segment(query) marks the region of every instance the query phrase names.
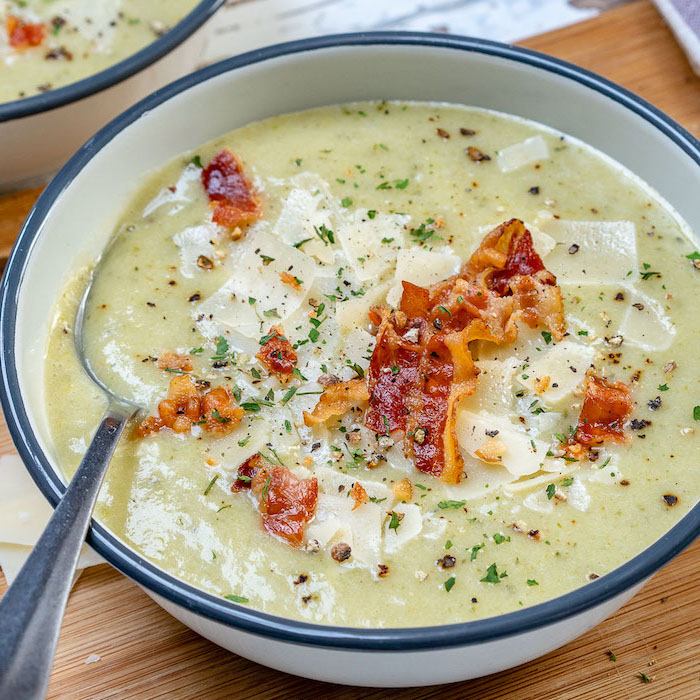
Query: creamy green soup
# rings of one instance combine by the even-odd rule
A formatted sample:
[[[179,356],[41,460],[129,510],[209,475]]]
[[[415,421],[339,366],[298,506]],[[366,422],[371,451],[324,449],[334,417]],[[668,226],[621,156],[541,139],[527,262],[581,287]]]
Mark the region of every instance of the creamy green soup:
[[[103,70],[136,52],[173,27],[197,4],[197,0],[2,0],[0,7],[0,103],[11,101],[46,92],[82,79]]]
[[[269,613],[323,623],[368,627],[431,625],[492,616],[551,599],[608,573],[655,541],[691,509],[697,500],[698,330],[695,305],[700,283],[690,231],[669,206],[636,177],[586,145],[540,125],[495,112],[450,105],[380,102],[327,107],[276,117],[233,131],[147,176],[125,210],[91,296],[86,332],[90,361],[105,381],[142,404],[153,417],[172,380],[188,375],[202,387],[226,387],[246,413],[230,433],[218,436],[199,424],[180,434],[166,428],[140,438],[134,429],[120,444],[98,502],[97,517],[132,549],[170,573],[207,591]],[[457,406],[455,433],[464,466],[458,484],[421,473],[404,453],[402,433],[379,434],[365,427],[361,404],[317,425],[306,426],[303,412],[313,411],[329,382],[365,379],[377,337],[366,313],[373,305],[399,306],[403,280],[425,287],[455,275],[491,229],[515,217],[526,223],[538,254],[561,288],[567,333],[559,342],[545,324],[533,329],[522,323],[514,343],[472,342],[469,348],[479,370],[477,390]],[[46,399],[56,454],[68,474],[75,471],[105,406],[105,399],[79,368],[73,344],[73,319],[89,270],[78,270],[59,301],[46,355]],[[284,465],[299,478],[318,480],[318,502],[298,548],[265,530],[256,498],[247,488],[232,492],[240,465],[256,453],[269,465]],[[607,442],[588,457],[573,459],[565,448],[578,423],[587,372],[627,385],[634,404],[624,426],[627,443]],[[212,208],[202,183],[202,169],[225,147],[237,155],[262,200],[263,219],[235,232],[212,222]],[[256,357],[274,325],[295,346],[295,374],[284,383]],[[157,361],[167,352],[186,359],[180,368]],[[485,461],[484,443],[497,444],[498,458]],[[358,482],[367,498],[354,509]],[[281,282],[284,271],[296,282]]]

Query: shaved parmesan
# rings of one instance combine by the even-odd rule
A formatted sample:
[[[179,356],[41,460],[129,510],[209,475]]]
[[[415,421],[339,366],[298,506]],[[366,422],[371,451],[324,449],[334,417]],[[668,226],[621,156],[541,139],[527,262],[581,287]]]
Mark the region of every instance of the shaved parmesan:
[[[13,454],[0,457],[0,470],[3,486],[0,490],[0,564],[8,584],[10,585],[31,552],[32,548],[47,525],[53,511],[32,480],[19,457]],[[83,568],[104,563],[104,560],[85,544],[79,559],[77,577]]]
[[[305,254],[312,255],[325,264],[333,264],[335,257],[334,246],[326,236],[326,240],[322,239],[320,233],[324,228],[332,231],[334,227],[334,219],[338,212],[325,180],[310,172],[303,172],[291,178],[293,187],[286,197],[282,210],[273,228],[273,233],[285,242],[293,246],[308,238],[313,239],[302,245]]]
[[[375,570],[378,565],[382,547],[381,527],[383,512],[379,505],[369,502],[352,511],[354,503],[352,498],[343,496],[329,495],[323,493],[319,495],[315,518],[306,529],[306,540],[317,539],[321,545],[326,547],[333,542],[345,542],[351,546],[351,561]]]
[[[355,483],[359,483],[364,489],[369,497],[373,497],[379,499],[392,499],[392,493],[390,488],[386,485],[369,480],[367,481],[360,480],[352,476],[327,467],[320,467],[314,470],[313,474],[318,480],[319,486],[322,491],[329,495],[337,495],[341,494],[346,498]],[[350,497],[351,504],[355,505]]]
[[[403,231],[410,218],[409,216],[378,213],[371,220],[366,211],[357,211],[348,215],[347,219],[338,225],[336,232],[345,253],[358,279],[362,281],[376,281],[393,268],[396,258],[397,250],[403,242],[404,235]]]
[[[546,268],[569,284],[624,281],[629,271],[638,268],[635,224],[629,221],[615,221],[601,222],[552,219],[542,223],[542,229],[556,241],[556,248],[546,257]]]
[[[384,527],[384,549],[386,553],[391,554],[395,553],[399,550],[408,542],[413,539],[421,533],[423,526],[423,520],[420,507],[414,504],[399,503],[391,509],[396,513],[404,516],[399,522],[399,526],[395,529],[390,529],[391,519],[386,521]]]
[[[460,444],[460,448],[464,462],[464,476],[458,485],[450,485],[443,487],[446,498],[457,500],[471,500],[481,498],[518,478],[509,472],[504,466],[497,464],[489,464],[474,457],[463,449]]]
[[[488,448],[492,441],[498,441],[498,457],[494,459],[495,466],[502,466],[515,476],[532,474],[539,471],[547,450],[547,444],[540,440],[534,440],[526,433],[516,428],[506,417],[485,413],[477,414],[462,410],[457,414],[456,431],[460,448],[476,459],[480,458],[479,451]]]
[[[229,280],[211,296],[196,307],[194,315],[198,320],[201,331],[208,337],[215,337],[223,326],[250,338],[258,338],[265,325],[258,314],[275,309],[280,323],[296,311],[303,302],[316,275],[317,264],[311,257],[284,243],[264,230],[264,226],[260,225],[250,230],[236,252],[238,259],[235,272]],[[298,285],[286,284],[281,278],[286,274],[300,280]]]
[[[538,395],[539,399],[547,404],[553,405],[570,396],[576,387],[584,381],[586,371],[592,363],[595,353],[594,347],[566,340],[553,346],[541,354],[518,374],[518,381],[530,391]]]
[[[362,329],[358,328],[345,335],[344,340],[345,345],[342,352],[343,358],[349,365],[355,365],[365,370],[369,367],[370,360],[376,343],[376,337]]]
[[[523,365],[516,357],[501,361],[488,360],[475,362],[479,370],[477,391],[461,403],[462,408],[468,411],[476,413],[483,411],[493,413],[507,415],[512,410],[514,395],[514,380],[516,371]]]
[[[396,268],[393,285],[387,295],[387,302],[394,307],[398,306],[403,292],[402,281],[408,281],[419,286],[426,287],[443,280],[457,273],[461,266],[461,258],[451,253],[430,251],[422,248],[404,248],[399,251],[396,257]]]
[[[220,230],[218,226],[212,223],[201,225],[187,228],[173,235],[172,240],[178,248],[181,260],[180,273],[187,278],[192,278],[199,274],[206,274],[198,265],[199,256],[204,256],[213,261]]]
[[[630,342],[645,350],[654,351],[667,350],[671,345],[676,332],[672,322],[659,302],[633,289],[628,289],[626,296],[629,302],[629,306],[618,331],[623,337],[625,342]]]
[[[497,162],[501,172],[505,173],[513,171],[530,164],[539,161],[549,158],[549,153],[547,144],[542,136],[538,135],[529,138],[500,150],[497,157]]]
[[[146,217],[161,207],[167,204],[171,205],[169,213],[173,215],[183,209],[186,203],[193,200],[197,193],[201,191],[201,169],[193,164],[188,164],[183,170],[176,184],[172,187],[163,188],[145,207],[142,216]],[[197,189],[194,188],[195,184]]]
[[[384,284],[368,288],[364,295],[350,298],[348,300],[337,303],[335,314],[337,323],[341,331],[345,333],[357,328],[361,328],[368,330],[371,324],[368,318],[368,313],[371,307],[380,303],[386,294],[388,285]]]

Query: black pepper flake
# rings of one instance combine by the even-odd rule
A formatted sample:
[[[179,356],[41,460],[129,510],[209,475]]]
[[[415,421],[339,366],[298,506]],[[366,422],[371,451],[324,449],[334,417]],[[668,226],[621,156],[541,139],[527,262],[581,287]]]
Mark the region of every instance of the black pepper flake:
[[[303,596],[301,599],[304,604],[308,604],[311,601],[312,597],[311,595],[306,595],[308,596]]]
[[[577,244],[575,243],[570,246],[568,250],[569,254],[573,255],[577,253],[581,247]]]
[[[461,135],[466,137],[475,135],[477,132],[474,130],[467,128],[460,128],[459,131]]]
[[[156,307],[156,304],[152,302],[148,301],[147,303],[146,301],[146,305],[152,308]]]
[[[452,568],[456,565],[456,560],[454,556],[449,555],[445,555],[440,559],[436,562],[440,567],[444,569]]]
[[[644,419],[639,420],[637,419],[633,419],[630,424],[631,430],[640,430],[652,424],[652,422]]]
[[[621,486],[629,486],[630,484],[630,482],[628,480],[624,479],[619,482]]]
[[[674,495],[670,494],[663,494],[662,499],[665,503],[667,506],[671,507],[676,505],[678,501],[678,497]]]
[[[623,301],[624,299],[624,295],[622,292],[618,292],[615,296],[614,299],[617,301]]]
[[[437,128],[436,131],[438,136],[443,139],[448,139],[450,138],[450,134],[446,130],[441,128]]]
[[[538,195],[540,192],[540,187],[538,186],[533,186],[528,189],[528,193],[529,193],[533,195]]]
[[[384,564],[380,564],[378,565],[379,571],[378,576],[382,578],[388,576],[389,574],[389,566]]]
[[[499,434],[499,430],[493,429],[495,430],[490,430],[486,429],[485,432],[486,435],[490,437],[495,437]]]
[[[662,400],[660,396],[658,396],[653,399],[647,402],[647,404],[650,410],[654,411],[661,407],[662,403]]]
[[[200,255],[197,260],[197,266],[201,268],[201,269],[210,270],[214,268],[214,265],[211,259],[203,255]]]
[[[212,363],[212,367],[216,369],[222,368],[228,366],[228,361],[224,360],[217,360]]]
[[[632,305],[632,306],[640,311],[644,309],[644,305],[640,303],[636,303]]]
[[[201,298],[201,294],[197,292],[193,294],[188,298],[189,303],[190,302],[195,302],[200,300]]]
[[[478,602],[477,598],[473,597],[471,599],[471,603],[475,604],[476,603]]]
[[[308,579],[308,575],[301,573],[303,574],[299,574],[298,578],[294,581],[294,585],[299,585],[305,583]]]

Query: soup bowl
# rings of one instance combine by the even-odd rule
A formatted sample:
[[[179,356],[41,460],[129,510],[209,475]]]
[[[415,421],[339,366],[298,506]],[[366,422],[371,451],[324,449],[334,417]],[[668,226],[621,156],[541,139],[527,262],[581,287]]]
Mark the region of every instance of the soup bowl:
[[[224,0],[202,0],[180,22],[142,49],[106,69],[75,82],[45,93],[5,103],[0,103],[0,151],[3,155],[0,165],[0,193],[41,184],[57,171],[85,140],[124,109],[160,87],[192,70],[203,51],[207,36],[200,28],[222,4]]]
[[[372,33],[311,39],[263,49],[216,64],[165,87],[122,114],[83,146],[48,186],[27,219],[7,265],[1,291],[2,373],[2,404],[13,439],[31,475],[54,507],[66,487],[51,441],[43,398],[43,357],[54,304],[71,269],[94,260],[104,248],[120,212],[144,174],[182,153],[248,122],[296,110],[353,100],[394,99],[464,103],[511,113],[540,122],[577,137],[615,158],[650,183],[697,232],[700,228],[697,194],[700,189],[700,143],[680,126],[646,102],[602,78],[564,62],[527,50],[487,41],[441,35],[405,33]],[[608,617],[640,589],[648,578],[691,542],[700,532],[700,507],[696,507],[658,541],[614,571],[578,589],[547,602],[491,618],[441,626],[371,629],[312,624],[269,615],[203,592],[145,560],[97,520],[91,526],[87,540],[114,567],[138,583],[160,605],[199,634],[244,657],[290,673],[331,682],[372,686],[416,686],[463,680],[507,669],[556,649]]]

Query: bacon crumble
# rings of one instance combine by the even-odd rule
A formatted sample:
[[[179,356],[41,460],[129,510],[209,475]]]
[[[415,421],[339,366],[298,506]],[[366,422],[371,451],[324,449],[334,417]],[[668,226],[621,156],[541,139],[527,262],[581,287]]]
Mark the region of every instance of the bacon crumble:
[[[265,340],[256,356],[267,369],[278,376],[281,382],[285,383],[290,379],[297,364],[297,355],[290,342],[284,335],[282,327],[272,326],[268,334],[263,339]]]
[[[8,15],[5,21],[5,27],[10,47],[21,50],[41,45],[46,35],[46,28],[44,24],[38,23],[29,23],[13,15]]]
[[[158,406],[158,416],[152,416],[145,419],[136,427],[136,435],[144,437],[168,427],[176,433],[185,433],[190,431],[193,425],[198,424],[207,432],[222,434],[226,434],[232,431],[244,416],[244,410],[235,404],[234,399],[229,390],[223,387],[214,388],[202,393],[189,375],[174,376],[170,383],[167,396]]]
[[[214,209],[212,218],[214,222],[231,229],[251,223],[261,218],[263,213],[261,201],[252,183],[244,171],[241,163],[237,156],[227,149],[220,150],[202,171],[201,177],[204,188]]]

